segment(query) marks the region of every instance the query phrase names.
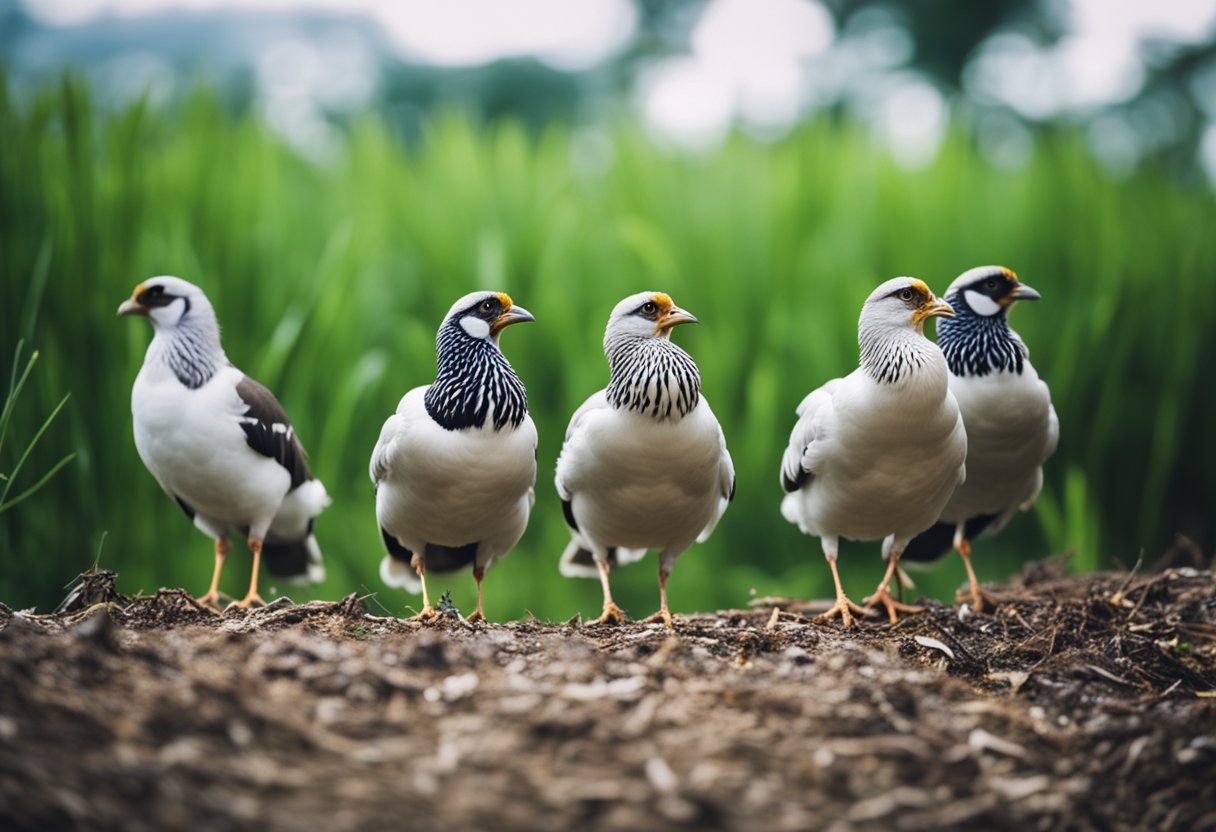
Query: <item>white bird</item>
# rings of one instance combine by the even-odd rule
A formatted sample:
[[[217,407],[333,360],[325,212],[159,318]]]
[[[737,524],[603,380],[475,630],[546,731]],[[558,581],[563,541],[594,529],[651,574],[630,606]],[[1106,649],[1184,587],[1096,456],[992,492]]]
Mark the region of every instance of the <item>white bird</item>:
[[[1040,300],[1039,292],[1020,282],[1014,272],[1001,266],[981,266],[964,272],[949,287],[944,298],[956,309],[956,317],[939,323],[936,338],[950,369],[949,387],[958,401],[968,436],[967,481],[958,487],[943,510],[937,524],[914,539],[902,554],[907,561],[935,560],[953,545],[965,563],[974,609],[982,609],[984,598],[970,560],[970,540],[982,533],[988,535],[998,533],[1018,510],[1028,511],[1041,490],[1043,479],[1042,465],[1058,446],[1059,426],[1048,388],[1029,361],[1029,352],[1019,335],[1009,327],[1007,316],[1016,300]]]
[[[384,425],[370,460],[370,476],[376,487],[376,515],[387,552],[379,572],[384,583],[423,594],[422,620],[436,617],[424,583],[427,572],[449,572],[471,565],[477,585],[477,609],[469,621],[485,620],[481,586],[486,567],[511,551],[525,530],[534,500],[537,433],[528,411],[525,387],[498,346],[501,333],[506,326],[535,319],[505,293],[477,292],[464,296],[453,305],[437,333],[438,368],[434,383],[409,390]]]
[[[897,611],[915,612],[921,609],[895,601],[887,590],[904,546],[917,534],[932,525],[964,476],[967,439],[958,406],[949,390],[946,361],[939,348],[923,336],[924,323],[929,317],[953,315],[950,305],[935,298],[925,282],[902,276],[879,285],[864,303],[859,322],[860,367],[848,376],[827,382],[803,399],[782,463],[783,515],[807,534],[818,536],[835,581],[836,603],[821,619],[840,616],[845,627],[852,625],[852,612],[867,614],[871,611],[852,603],[843,591],[836,565],[839,538],[882,541],[887,570],[875,593],[863,601],[866,605],[881,603],[894,623]]]
[[[155,333],[131,392],[135,444],[142,460],[164,490],[171,495],[199,529],[215,540],[215,567],[209,591],[197,600],[208,606],[217,606],[219,581],[232,534],[244,535],[254,559],[248,592],[238,605],[264,604],[258,592],[259,565],[264,558],[268,571],[287,580],[318,582],[325,579],[320,550],[313,535],[313,520],[330,502],[323,484],[311,475],[304,450],[284,410],[272,393],[231,364],[222,348],[214,309],[201,289],[177,277],[159,276],[140,284],[118,310],[119,316],[136,315],[149,318]]]
[[[572,538],[558,565],[562,574],[573,577],[601,577],[604,602],[600,622],[622,622],[626,615],[612,600],[609,582],[610,566],[640,560],[650,548],[659,552],[660,611],[651,618],[672,626],[665,586],[677,557],[697,541],[707,540],[734,494],[735,474],[721,427],[701,392],[700,371],[690,355],[669,340],[672,328],[698,319],[676,306],[667,294],[644,291],[619,302],[610,315],[603,342],[610,369],[609,387],[592,395],[572,416],[557,465],[556,486]]]

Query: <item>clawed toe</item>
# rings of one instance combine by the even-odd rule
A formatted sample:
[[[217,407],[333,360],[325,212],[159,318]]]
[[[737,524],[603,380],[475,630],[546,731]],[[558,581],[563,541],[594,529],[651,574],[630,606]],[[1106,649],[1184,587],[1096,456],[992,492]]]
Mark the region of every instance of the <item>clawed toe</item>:
[[[914,613],[922,612],[925,607],[906,604],[895,599],[884,589],[864,599],[864,603],[869,606],[881,605],[886,609],[891,624],[897,623],[898,619],[897,612]]]
[[[601,616],[597,619],[595,623],[602,624],[610,624],[617,625],[625,623],[629,619],[624,611],[614,603],[610,602],[604,606]]]
[[[830,609],[812,620],[819,622],[827,621],[839,616],[845,629],[850,628],[854,622],[853,613],[865,618],[876,613],[868,607],[858,605],[842,595]]]

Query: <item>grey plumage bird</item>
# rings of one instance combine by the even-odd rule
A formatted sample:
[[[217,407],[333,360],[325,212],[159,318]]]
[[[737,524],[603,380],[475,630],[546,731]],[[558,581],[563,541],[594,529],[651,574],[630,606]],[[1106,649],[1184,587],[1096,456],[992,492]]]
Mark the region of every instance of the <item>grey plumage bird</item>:
[[[131,394],[135,445],[148,470],[200,530],[215,540],[215,566],[209,591],[197,600],[213,608],[218,602],[218,585],[232,534],[244,535],[254,560],[249,587],[239,606],[264,603],[258,593],[259,566],[264,559],[269,572],[290,581],[321,581],[324,577],[321,554],[313,533],[313,520],[330,502],[323,484],[311,475],[303,448],[283,408],[271,392],[232,365],[223,351],[214,309],[200,288],[176,277],[158,276],[140,284],[118,310],[118,316],[146,316],[155,331]]]
[[[957,310],[953,318],[939,322],[937,342],[950,368],[949,386],[959,404],[968,436],[967,481],[958,487],[943,510],[938,523],[915,538],[903,553],[906,561],[935,561],[953,545],[964,561],[969,581],[969,594],[975,610],[983,608],[983,595],[971,562],[971,539],[1000,532],[1017,512],[1029,510],[1042,488],[1044,461],[1056,450],[1060,426],[1046,383],[1041,380],[1030,361],[1028,348],[1008,323],[1008,314],[1017,301],[1040,300],[1039,293],[1019,280],[1014,272],[1001,266],[982,266],[965,271],[949,287],[944,298]]]
[[[448,572],[471,566],[477,585],[477,610],[468,620],[485,620],[481,586],[487,567],[510,552],[525,531],[534,498],[537,433],[528,411],[525,387],[499,347],[500,334],[509,325],[535,319],[503,292],[476,292],[463,297],[452,306],[437,333],[437,374],[433,383],[409,390],[384,425],[371,457],[369,474],[376,487],[376,515],[388,554],[381,563],[380,576],[387,584],[423,594],[422,619],[436,617],[424,582],[428,572]]]
[[[721,427],[701,391],[700,371],[692,357],[669,339],[674,326],[697,321],[662,292],[642,292],[620,301],[611,313],[603,340],[610,371],[609,387],[592,395],[572,416],[557,465],[556,486],[572,538],[559,563],[561,574],[574,577],[600,577],[603,591],[602,622],[621,622],[626,616],[612,599],[609,581],[610,567],[639,560],[651,549],[659,550],[660,611],[652,618],[673,626],[665,588],[676,559],[696,541],[708,539],[734,494],[734,468]]]
[[[871,611],[850,601],[842,588],[836,565],[839,538],[882,541],[888,569],[876,592],[864,604],[882,603],[894,623],[898,612],[920,610],[891,598],[888,588],[903,549],[914,536],[934,523],[963,477],[967,442],[958,406],[948,388],[946,360],[939,349],[922,334],[928,317],[953,315],[950,305],[937,299],[922,281],[902,276],[886,282],[873,291],[863,306],[859,323],[860,367],[849,375],[826,383],[803,399],[782,463],[780,477],[785,492],[782,514],[807,534],[818,536],[835,581],[836,603],[821,618],[840,616],[845,627],[852,625],[853,613],[867,614]]]

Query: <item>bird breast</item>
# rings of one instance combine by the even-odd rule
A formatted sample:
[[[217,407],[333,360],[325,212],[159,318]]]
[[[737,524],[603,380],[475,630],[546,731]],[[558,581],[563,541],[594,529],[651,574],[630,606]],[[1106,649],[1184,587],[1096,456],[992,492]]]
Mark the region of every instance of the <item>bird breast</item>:
[[[290,487],[290,473],[273,460],[256,453],[248,445],[237,418],[245,411],[235,387],[244,374],[228,366],[199,388],[189,390],[171,374],[145,365],[133,388],[132,407],[135,442],[143,462],[166,490],[185,501],[200,515],[216,520],[223,525],[252,526],[270,522]]]
[[[704,398],[681,421],[660,421],[634,411],[611,407],[591,413],[569,442],[559,461],[559,476],[572,493],[572,509],[582,532],[599,545],[633,548],[656,548],[691,544],[713,517],[720,500],[721,439],[719,426]]]
[[[489,421],[485,427],[447,430],[439,426],[424,409],[424,387],[408,393],[397,410],[395,435],[384,439],[389,443],[387,469],[377,489],[377,514],[380,524],[402,540],[447,545],[463,545],[522,528],[526,523],[536,474],[536,429],[529,415],[518,426],[494,430]]]
[[[968,436],[967,479],[954,494],[943,513],[943,520],[955,522],[983,513],[1001,513],[1013,509],[1034,496],[1040,484],[1039,470],[1048,455],[1052,439],[1050,428],[1051,408],[1049,392],[1027,361],[1021,374],[1005,371],[970,377],[952,377],[950,385],[957,398]]]

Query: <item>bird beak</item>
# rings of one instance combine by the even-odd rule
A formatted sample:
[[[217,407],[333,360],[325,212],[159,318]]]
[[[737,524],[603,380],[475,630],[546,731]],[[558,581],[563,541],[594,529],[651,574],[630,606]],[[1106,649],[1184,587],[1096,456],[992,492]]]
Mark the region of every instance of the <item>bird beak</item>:
[[[681,324],[690,323],[694,324],[699,323],[698,319],[690,313],[676,306],[672,305],[670,309],[660,318],[657,324],[657,329],[661,332],[666,332]]]
[[[1019,300],[1040,300],[1041,296],[1039,292],[1026,284],[1018,283],[1006,297],[1002,299],[1001,304],[1008,305]]]
[[[934,298],[920,307],[913,313],[913,324],[919,324],[930,317],[954,317],[955,311],[951,305],[942,299]]]
[[[495,321],[491,329],[491,335],[496,336],[506,327],[513,324],[525,322],[535,322],[534,316],[524,308],[516,305],[512,305],[501,314]]]
[[[134,297],[123,302],[118,308],[116,316],[125,316],[136,315],[147,316],[149,312],[148,308],[139,303]]]

